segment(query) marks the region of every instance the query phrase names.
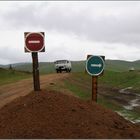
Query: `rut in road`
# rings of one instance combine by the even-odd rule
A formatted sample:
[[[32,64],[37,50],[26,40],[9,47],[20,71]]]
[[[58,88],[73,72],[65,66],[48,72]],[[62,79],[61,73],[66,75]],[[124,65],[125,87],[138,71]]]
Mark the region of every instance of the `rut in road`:
[[[33,82],[32,78],[28,79],[22,80],[21,81],[14,83],[6,85],[0,87],[0,108],[7,104],[8,103],[21,96],[24,96],[28,94],[32,91],[33,91]],[[48,85],[52,82],[54,82],[60,80],[69,76],[70,75],[66,73],[62,73],[60,74],[51,74],[40,76],[40,80],[41,88],[43,88]]]

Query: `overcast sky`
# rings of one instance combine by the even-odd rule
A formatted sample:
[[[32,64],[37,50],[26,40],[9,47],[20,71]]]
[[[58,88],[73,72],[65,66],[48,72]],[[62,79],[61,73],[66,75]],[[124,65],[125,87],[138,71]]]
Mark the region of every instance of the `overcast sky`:
[[[57,59],[82,60],[86,59],[87,54],[100,55],[105,55],[106,59],[116,59],[127,60],[132,61],[140,59],[140,2],[126,1],[125,2],[121,1],[114,2],[108,1],[98,1],[100,2],[94,1],[77,1],[79,2],[71,1],[53,1],[44,2],[28,1],[22,2],[18,1],[14,2],[8,2],[0,1],[0,64],[5,64],[21,62],[31,62],[31,53],[24,53],[24,32],[45,32],[45,43],[46,53],[39,53],[39,61],[54,61]]]

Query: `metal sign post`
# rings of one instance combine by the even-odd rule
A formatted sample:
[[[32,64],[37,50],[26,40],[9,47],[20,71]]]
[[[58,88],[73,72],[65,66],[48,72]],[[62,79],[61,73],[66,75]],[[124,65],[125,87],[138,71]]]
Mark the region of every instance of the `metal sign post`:
[[[88,58],[86,62],[86,70],[88,74],[92,76],[92,100],[96,102],[97,102],[97,89],[98,89],[97,87],[98,83],[97,85],[98,79],[98,77],[100,74],[101,76],[104,70],[104,59],[102,57],[98,56],[89,56],[88,54]]]
[[[44,32],[26,32],[25,34],[24,32],[25,40],[25,52],[31,52],[32,54],[32,59],[33,75],[33,79],[34,91],[40,91],[40,86],[39,71],[38,56],[38,52],[45,52],[44,37]]]

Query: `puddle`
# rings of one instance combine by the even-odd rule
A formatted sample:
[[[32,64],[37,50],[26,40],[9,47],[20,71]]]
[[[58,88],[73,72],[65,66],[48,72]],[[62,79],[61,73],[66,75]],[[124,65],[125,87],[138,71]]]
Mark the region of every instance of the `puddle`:
[[[128,113],[127,113],[124,111],[118,112],[120,111],[115,111],[115,112],[127,120],[131,121],[132,123],[136,123],[134,121],[130,119],[130,115],[128,118]]]
[[[127,95],[128,96],[133,95],[135,96],[130,96],[134,98],[130,98],[132,99],[128,101],[127,105],[125,105],[123,106],[124,110],[118,111],[117,112],[118,114],[122,116],[126,119],[132,122],[133,123],[139,123],[140,121],[140,115],[139,117],[137,116],[138,117],[134,116],[135,115],[131,112],[129,112],[138,107],[140,107],[140,94],[134,93],[130,90],[134,88],[132,87],[126,87],[128,88],[121,89],[120,88],[119,93]]]
[[[136,94],[136,96],[140,97],[140,94]]]
[[[133,110],[135,106],[136,107],[140,106],[140,99],[135,99],[131,100],[128,104],[130,105],[122,106],[126,109],[129,110]]]
[[[129,87],[119,90],[119,93],[123,94],[127,94],[129,96],[130,95],[134,95],[134,96],[130,101],[129,99],[127,105],[124,105],[123,107],[128,110],[132,110],[136,107],[139,107],[140,105],[140,94],[134,93],[130,90],[134,87]]]
[[[123,117],[127,120],[128,120],[133,123],[139,123],[140,121],[140,117],[134,118],[133,114],[127,112],[127,110],[124,110],[120,111],[115,111],[116,113]]]
[[[134,87],[126,87],[128,88],[121,89],[120,88],[119,93],[126,94],[130,94],[130,91],[128,91]]]
[[[139,120],[135,120],[135,123],[140,123],[140,118]]]

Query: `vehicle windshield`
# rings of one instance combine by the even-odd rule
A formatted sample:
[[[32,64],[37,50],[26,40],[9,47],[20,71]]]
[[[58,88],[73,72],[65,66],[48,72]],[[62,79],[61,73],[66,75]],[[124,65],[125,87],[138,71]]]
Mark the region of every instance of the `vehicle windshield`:
[[[60,61],[56,61],[55,64],[57,64],[68,63],[68,61],[66,60],[58,60]]]

